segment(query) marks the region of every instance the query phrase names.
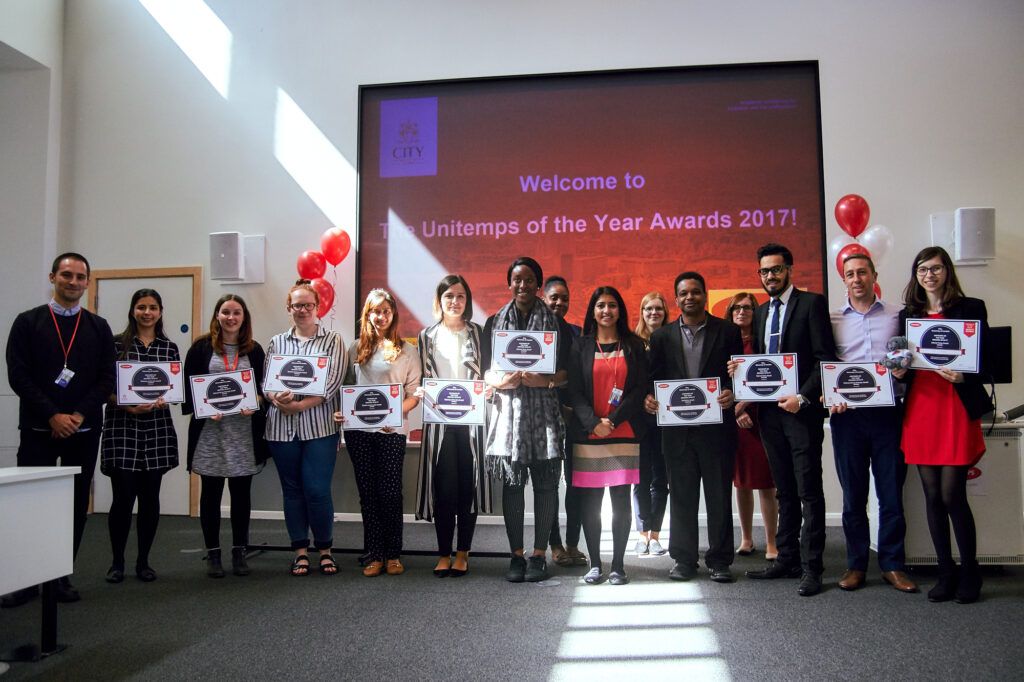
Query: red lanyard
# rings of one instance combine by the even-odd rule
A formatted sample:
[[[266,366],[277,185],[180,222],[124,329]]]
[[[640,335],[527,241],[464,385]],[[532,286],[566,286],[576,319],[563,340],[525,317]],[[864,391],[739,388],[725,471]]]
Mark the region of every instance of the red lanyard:
[[[224,360],[225,370],[229,372],[235,371],[238,366],[240,359],[240,351],[236,353],[235,359],[233,365],[229,363],[228,356],[226,350],[222,356],[223,362]]]
[[[613,385],[614,389],[618,387],[617,376],[618,363],[616,361],[615,355],[619,350],[620,344],[617,340],[615,349],[611,353],[612,360],[609,360],[605,353],[601,348],[601,344],[597,342],[597,347],[599,356],[607,368],[610,363],[612,369]]]
[[[81,319],[81,311],[77,314],[75,326],[71,339],[67,346],[64,345],[63,338],[52,307],[47,306],[50,312],[61,347],[64,354],[64,367],[66,370],[70,351],[73,345]]]

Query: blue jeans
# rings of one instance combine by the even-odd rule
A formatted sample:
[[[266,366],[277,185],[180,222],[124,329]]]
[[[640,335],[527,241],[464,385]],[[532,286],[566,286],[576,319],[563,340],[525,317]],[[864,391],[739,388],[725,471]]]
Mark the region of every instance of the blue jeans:
[[[293,549],[308,547],[308,531],[312,531],[314,546],[318,549],[329,549],[333,542],[333,521],[334,509],[331,491],[331,484],[335,466],[339,435],[333,435],[305,441],[294,439],[288,442],[268,442],[278,472],[283,494],[285,521]]]

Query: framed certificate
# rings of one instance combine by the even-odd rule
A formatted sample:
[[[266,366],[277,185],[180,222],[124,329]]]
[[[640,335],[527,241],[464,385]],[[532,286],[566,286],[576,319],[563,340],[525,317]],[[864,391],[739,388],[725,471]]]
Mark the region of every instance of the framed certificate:
[[[723,423],[722,410],[717,400],[720,394],[721,382],[718,377],[663,381],[654,381],[655,398],[658,402],[657,420],[658,426],[687,426]]]
[[[422,416],[424,423],[431,423],[469,425],[484,425],[486,415],[485,386],[483,381],[472,381],[437,379],[423,379],[422,384],[424,392]]]
[[[120,361],[115,363],[117,383],[117,405],[135,405],[152,403],[161,398],[167,403],[184,403],[184,388],[181,362],[154,362]]]
[[[855,363],[823,362],[820,367],[825,408],[844,402],[851,407],[864,407],[893,406],[895,402],[891,374],[890,370],[878,363]]]
[[[344,430],[377,430],[387,427],[400,429],[403,425],[402,403],[404,399],[404,392],[401,384],[371,385],[344,386],[341,390],[341,410],[345,420]]]
[[[191,377],[191,385],[195,418],[207,418],[217,415],[229,415],[239,413],[243,410],[258,410],[257,389],[253,370],[246,369],[229,372],[195,376]]]
[[[492,357],[493,366],[502,371],[526,371],[545,374],[551,374],[556,371],[557,349],[557,331],[528,331],[502,330],[493,332]]]
[[[908,319],[906,323],[906,334],[913,357],[910,367],[916,369],[946,369],[969,373],[979,373],[979,355],[981,328],[980,320]]]
[[[795,354],[764,354],[760,355],[738,355],[730,357],[740,363],[735,373],[733,383],[735,398],[739,401],[774,401],[798,393],[798,381],[797,358]]]
[[[270,355],[268,369],[264,382],[264,390],[276,392],[290,390],[297,394],[322,397],[326,395],[326,384],[332,358],[325,356]]]

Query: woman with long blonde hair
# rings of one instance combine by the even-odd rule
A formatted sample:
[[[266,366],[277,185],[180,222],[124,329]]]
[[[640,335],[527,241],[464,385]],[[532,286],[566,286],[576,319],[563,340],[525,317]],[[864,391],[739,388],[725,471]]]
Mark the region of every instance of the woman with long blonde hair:
[[[397,576],[405,571],[401,561],[403,525],[402,473],[408,432],[407,415],[420,401],[414,394],[421,381],[420,361],[415,348],[398,335],[399,311],[394,297],[382,288],[370,290],[361,312],[359,336],[349,349],[349,368],[344,381],[349,385],[402,384],[404,389],[402,431],[387,427],[374,431],[351,430],[345,431],[345,440],[353,465],[363,519],[366,559],[363,575],[374,578],[384,572]],[[344,418],[341,412],[335,412],[335,421],[344,424]]]

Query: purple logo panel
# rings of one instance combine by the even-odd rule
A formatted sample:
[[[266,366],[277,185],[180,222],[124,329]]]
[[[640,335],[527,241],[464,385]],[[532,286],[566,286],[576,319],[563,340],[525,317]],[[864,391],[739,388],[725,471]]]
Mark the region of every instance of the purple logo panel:
[[[391,100],[382,101],[380,105],[380,177],[385,178],[421,176],[435,176],[437,172],[437,97]]]

